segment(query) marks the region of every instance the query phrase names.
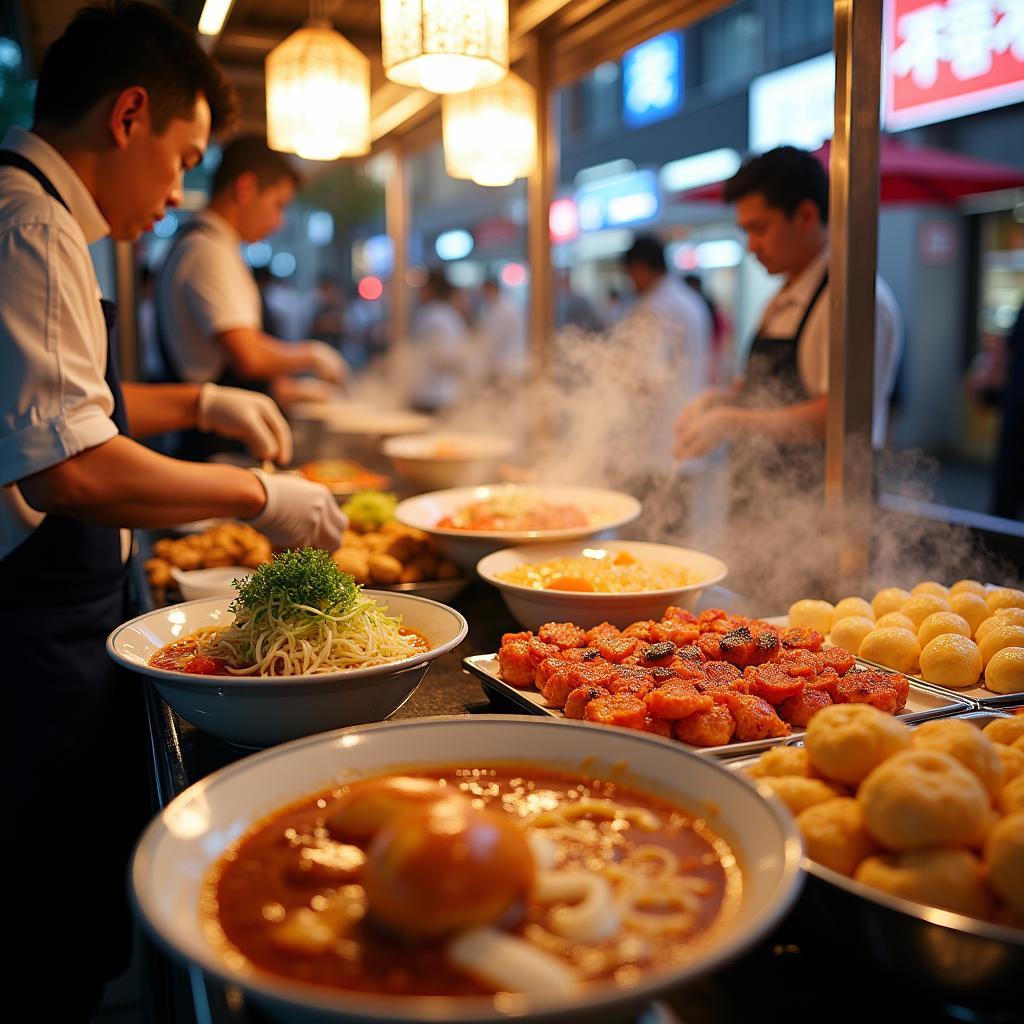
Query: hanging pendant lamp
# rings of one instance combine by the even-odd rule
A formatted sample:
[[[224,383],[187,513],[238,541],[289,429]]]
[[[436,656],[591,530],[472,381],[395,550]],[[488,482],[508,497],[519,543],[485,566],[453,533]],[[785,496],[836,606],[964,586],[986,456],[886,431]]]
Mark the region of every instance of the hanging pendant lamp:
[[[381,0],[382,57],[386,77],[398,83],[442,94],[461,92],[495,83],[504,77],[509,67],[508,0]]]
[[[446,172],[453,178],[470,179],[482,186],[505,186],[531,173],[536,161],[535,90],[514,72],[510,72],[503,80],[489,87],[442,97],[442,133]]]
[[[314,16],[301,28],[289,36],[267,55],[265,65],[267,104],[267,141],[271,148],[312,160],[327,160],[364,155],[370,151],[370,60],[333,28],[326,16],[316,16],[317,9],[325,10],[322,0],[314,5]]]

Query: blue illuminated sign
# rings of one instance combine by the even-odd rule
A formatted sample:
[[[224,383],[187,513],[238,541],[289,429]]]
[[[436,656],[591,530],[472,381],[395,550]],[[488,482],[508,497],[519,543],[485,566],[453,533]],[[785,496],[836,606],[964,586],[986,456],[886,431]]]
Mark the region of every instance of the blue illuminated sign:
[[[682,39],[679,33],[666,33],[649,40],[628,51],[623,58],[623,120],[628,127],[641,127],[671,116],[679,112],[683,104],[683,62]]]
[[[650,221],[658,216],[661,204],[657,176],[653,170],[641,170],[594,181],[581,186],[575,194],[580,232],[589,232],[612,228],[618,228]]]

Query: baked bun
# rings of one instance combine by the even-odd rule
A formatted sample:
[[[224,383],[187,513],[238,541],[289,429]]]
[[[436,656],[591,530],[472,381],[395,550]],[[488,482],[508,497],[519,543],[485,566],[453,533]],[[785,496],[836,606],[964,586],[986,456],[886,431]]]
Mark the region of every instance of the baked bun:
[[[1024,775],[1019,775],[1013,778],[1002,787],[998,799],[998,805],[1003,814],[1007,815],[1024,811]]]
[[[880,629],[877,628],[865,636],[858,652],[860,657],[886,666],[900,672],[912,674],[917,671],[921,651],[919,643],[914,633],[900,628],[888,627]]]
[[[1010,815],[995,824],[987,837],[984,852],[984,860],[988,870],[989,886],[1019,914],[1024,914],[1024,811]]]
[[[842,618],[835,622],[831,628],[830,642],[844,649],[850,653],[856,655],[864,638],[876,628],[873,620],[859,615],[854,615]]]
[[[768,787],[789,809],[796,816],[810,807],[841,796],[840,790],[820,779],[803,776],[765,776],[759,779],[759,783]]]
[[[943,584],[933,580],[918,582],[911,590],[911,597],[924,594],[937,596],[944,600],[948,600],[950,589]]]
[[[917,635],[919,643],[923,649],[928,642],[938,636],[945,634],[958,634],[967,638],[972,637],[972,631],[967,620],[954,612],[937,612],[925,618],[917,630]]]
[[[754,764],[746,771],[752,777],[779,776],[810,776],[811,768],[806,748],[791,746],[778,746],[767,749]]]
[[[807,854],[812,860],[844,875],[851,876],[860,862],[875,852],[876,845],[864,828],[862,811],[856,799],[848,797],[838,797],[811,806],[797,816],[797,822],[803,837]]]
[[[912,595],[904,589],[899,587],[888,587],[880,590],[875,594],[871,602],[871,606],[877,618],[892,612],[898,612],[900,608]]]
[[[853,703],[827,706],[814,715],[807,727],[805,745],[811,766],[825,778],[850,785],[856,785],[889,756],[910,746],[910,730],[902,721],[868,704]]]
[[[928,593],[919,593],[911,597],[899,610],[915,623],[915,627],[919,628],[924,619],[933,613],[952,610],[949,602],[943,597]]]
[[[899,628],[904,629],[916,636],[917,630],[916,624],[910,619],[898,611],[895,611],[884,614],[877,619],[875,625],[876,629],[889,628]]]
[[[951,632],[934,637],[922,650],[920,656],[921,675],[928,681],[937,685],[961,688],[976,685],[982,672],[982,656],[977,645],[968,637]]]
[[[1003,766],[994,742],[980,730],[966,721],[955,719],[929,721],[921,724],[912,732],[912,747],[919,749],[938,750],[951,755],[966,768],[976,775],[993,798],[997,796],[1003,783]]]
[[[1008,607],[998,609],[991,615],[997,622],[1008,623],[1013,625],[1024,626],[1024,609],[1017,607]]]
[[[1024,773],[1024,751],[1015,748],[1001,743],[994,743],[1002,768],[1002,776],[1000,789],[1012,780]]]
[[[949,589],[950,597],[966,593],[970,593],[983,598],[987,592],[983,583],[977,580],[969,579],[963,579],[955,582]]]
[[[1024,647],[1024,626],[1010,625],[998,625],[988,631],[978,643],[979,648],[985,665],[987,666],[992,657],[999,651],[1009,647]]]
[[[992,742],[1010,745],[1016,740],[1024,737],[1024,714],[1011,717],[994,719],[985,726],[982,731]]]
[[[923,849],[944,846],[972,846],[980,843],[992,819],[990,798],[980,780],[951,755],[937,750],[911,749],[899,752],[876,767],[864,780],[856,794],[863,810],[866,829],[881,846],[896,851]]]
[[[831,628],[834,606],[829,602],[822,600],[804,599],[796,602],[790,606],[788,614],[788,622],[791,627],[811,628],[827,636]]]
[[[1013,608],[1024,609],[1024,591],[1014,588],[1002,587],[989,590],[986,594],[986,602],[993,613],[1000,609]]]
[[[871,605],[865,600],[859,597],[846,597],[839,601],[834,608],[832,625],[844,618],[850,616],[858,616],[867,618],[873,622],[876,617]]]
[[[1019,693],[1024,692],[1024,646],[1003,647],[993,655],[985,668],[985,686],[994,692],[1002,694]]]
[[[971,592],[963,592],[951,595],[949,601],[952,611],[966,620],[971,630],[970,635],[973,637],[978,627],[991,613],[983,597]]]
[[[988,917],[992,911],[992,900],[984,884],[984,872],[980,859],[966,850],[952,849],[930,849],[881,854],[867,858],[855,871],[856,880],[881,891],[920,903],[976,917]]]

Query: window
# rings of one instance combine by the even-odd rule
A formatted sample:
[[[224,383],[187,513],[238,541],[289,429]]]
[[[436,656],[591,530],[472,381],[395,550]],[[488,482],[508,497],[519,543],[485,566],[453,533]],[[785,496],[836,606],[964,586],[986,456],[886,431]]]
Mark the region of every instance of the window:
[[[776,0],[776,21],[778,37],[778,50],[782,55],[797,50],[804,50],[831,42],[833,33],[833,0]]]
[[[723,86],[747,81],[759,72],[763,63],[764,37],[764,24],[761,14],[746,4],[740,4],[706,21],[700,28],[701,81],[703,85]]]

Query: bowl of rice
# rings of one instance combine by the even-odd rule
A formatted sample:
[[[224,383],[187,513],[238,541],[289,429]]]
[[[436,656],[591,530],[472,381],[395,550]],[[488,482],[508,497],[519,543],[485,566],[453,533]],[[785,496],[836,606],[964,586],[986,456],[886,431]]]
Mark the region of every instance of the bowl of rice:
[[[586,629],[606,621],[621,628],[635,621],[661,617],[668,606],[693,608],[702,591],[726,578],[727,566],[717,558],[695,550],[668,545],[631,541],[587,541],[506,548],[486,556],[477,564],[478,575],[499,590],[511,614],[527,629],[538,630],[542,624],[553,621],[572,622]]]

